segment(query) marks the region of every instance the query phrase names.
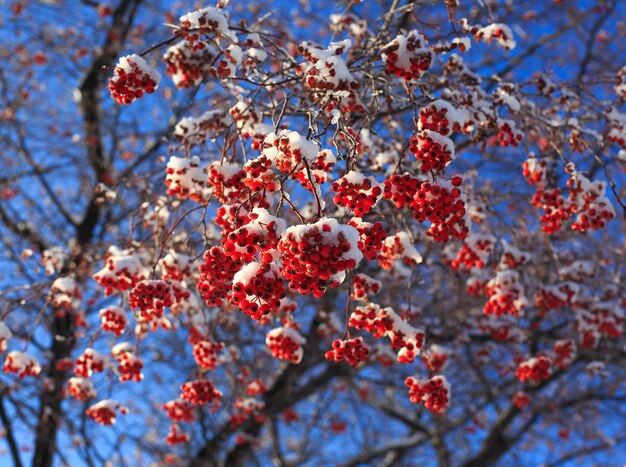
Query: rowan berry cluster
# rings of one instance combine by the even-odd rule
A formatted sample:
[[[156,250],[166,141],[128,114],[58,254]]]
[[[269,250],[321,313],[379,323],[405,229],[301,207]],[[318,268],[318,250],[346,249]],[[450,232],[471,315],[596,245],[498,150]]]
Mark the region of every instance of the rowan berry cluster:
[[[514,395],[512,399],[512,401],[513,405],[519,409],[523,408],[524,407],[530,403],[531,399],[530,395],[525,392],[521,391],[517,391]]]
[[[77,310],[80,305],[82,297],[82,293],[78,284],[75,279],[66,276],[57,278],[51,285],[50,290],[50,303],[56,310],[62,313],[69,312]]]
[[[302,161],[311,164],[316,161],[319,151],[318,145],[308,140],[297,131],[283,130],[279,134],[271,133],[264,138],[262,154],[274,162],[278,170],[286,173],[290,173],[295,170]]]
[[[114,76],[110,78],[107,88],[110,92],[112,97],[120,104],[131,104],[135,99],[143,97],[144,92],[149,94],[155,91],[160,80],[160,74],[153,68],[141,57],[135,54],[131,54],[120,58],[114,70]]]
[[[486,265],[489,256],[494,250],[496,239],[492,236],[488,234],[470,234],[465,240],[455,259],[451,263],[452,269],[456,271],[460,268],[467,270],[475,268],[480,269]]]
[[[208,166],[208,183],[213,189],[213,194],[219,202],[224,204],[236,201],[242,197],[246,187],[244,181],[247,175],[246,171],[241,169],[240,165],[228,163],[221,163],[217,160]]]
[[[129,293],[129,304],[132,309],[138,309],[138,322],[158,324],[163,321],[164,313],[165,309],[174,303],[175,297],[171,285],[167,282],[160,280],[143,280],[136,285]]]
[[[86,415],[102,425],[109,426],[115,423],[117,415],[116,411],[118,411],[122,414],[127,414],[129,410],[118,402],[106,399],[108,400],[103,400],[89,407],[86,412]]]
[[[421,108],[419,112],[417,131],[429,130],[444,137],[448,136],[453,132],[458,132],[462,131],[468,119],[467,111],[454,108],[451,104],[443,100],[439,99],[432,102],[426,106]],[[449,146],[453,148],[453,144]]]
[[[172,424],[168,433],[165,438],[165,442],[170,446],[174,446],[175,445],[189,442],[191,436],[187,433],[183,432],[181,428],[177,424]]]
[[[320,184],[324,183],[330,180],[330,173],[337,162],[337,158],[331,150],[326,149],[320,151],[313,162],[311,163],[308,172],[306,167],[304,167],[296,173],[296,178],[304,188],[310,191],[314,191],[309,176],[309,171],[311,175],[313,183]]]
[[[207,47],[207,42],[201,40],[202,36],[217,37],[218,39],[225,38],[233,42],[237,42],[238,40],[236,35],[230,28],[228,23],[229,17],[228,11],[213,7],[205,7],[205,8],[187,13],[179,18],[180,24],[178,34],[186,39],[190,48],[195,51]]]
[[[114,346],[111,352],[113,356],[118,363],[119,380],[123,382],[132,380],[133,381],[138,382],[142,380],[144,376],[141,372],[143,366],[143,362],[136,354],[133,349],[132,345],[126,342],[122,342]]]
[[[229,422],[232,427],[238,427],[252,417],[256,421],[260,423],[265,420],[265,416],[261,413],[265,407],[265,403],[252,397],[245,398],[241,397],[238,397],[233,404],[234,413],[231,416]]]
[[[166,66],[166,74],[170,76],[176,88],[188,89],[198,85],[209,76],[211,65],[214,61],[216,52],[213,48],[209,47],[197,50],[193,50],[187,46],[186,42],[182,41],[168,48],[163,55],[163,60]]]
[[[382,286],[381,282],[366,275],[366,274],[361,273],[355,275],[353,279],[353,289],[351,297],[356,300],[368,300],[372,296],[377,295],[380,291]]]
[[[462,178],[457,176],[448,181],[442,181],[438,183],[423,182],[416,193],[412,206],[414,218],[420,222],[428,221],[432,224],[426,233],[436,242],[445,242],[451,238],[464,239],[469,233],[464,199],[459,188],[463,182]]]
[[[437,173],[441,172],[451,163],[455,156],[454,143],[448,138],[434,131],[428,130],[423,130],[410,139],[408,151],[416,157],[419,162],[419,167],[422,172],[427,173]]]
[[[249,316],[253,319],[258,320],[270,313],[278,311],[280,307],[280,301],[287,295],[283,284],[283,280],[275,263],[263,264],[252,262],[245,266],[235,274],[233,280],[232,293],[230,297],[230,302],[234,305],[240,308],[243,313]]]
[[[274,357],[296,364],[301,362],[303,355],[303,350],[302,346],[306,343],[306,339],[299,334],[295,329],[287,327],[280,327],[272,330],[267,334],[265,342]]]
[[[523,137],[523,133],[517,129],[514,122],[510,120],[504,120],[500,126],[498,132],[498,138],[500,141],[500,146],[505,147],[511,146],[516,147],[518,146]]]
[[[198,366],[205,370],[212,370],[216,368],[218,361],[218,353],[224,348],[224,344],[221,342],[215,342],[207,338],[203,340],[195,343],[193,347],[193,354]]]
[[[422,263],[422,257],[413,245],[408,233],[401,231],[385,239],[379,253],[378,260],[381,267],[385,269],[391,269],[395,261],[401,261],[404,265],[413,266]]]
[[[289,281],[289,289],[296,290],[303,295],[312,294],[317,298],[321,297],[328,287],[335,287],[344,281],[347,272],[355,268],[363,256],[358,247],[359,233],[354,227],[347,225],[340,225],[335,219],[323,218],[313,224],[291,227],[287,229],[278,244],[278,249],[281,253],[284,266],[282,274]]]
[[[393,40],[381,49],[381,56],[385,65],[386,73],[395,75],[399,78],[406,80],[419,80],[422,75],[430,68],[434,54],[427,46],[428,42],[418,31],[413,30],[404,35],[399,35]]]
[[[109,362],[108,358],[95,350],[91,348],[87,348],[76,360],[76,366],[74,370],[75,374],[82,377],[87,378],[94,372],[103,372],[106,366],[108,366]]]
[[[425,365],[431,375],[433,375],[440,372],[444,369],[448,362],[448,358],[450,354],[449,350],[439,345],[434,344],[429,347],[428,351],[423,353],[421,358]]]
[[[406,378],[405,384],[409,389],[409,397],[411,402],[415,404],[422,403],[428,411],[436,415],[440,415],[444,413],[449,405],[450,397],[450,386],[445,377],[440,375],[427,379],[417,379],[413,377]]]
[[[344,176],[334,182],[331,187],[332,191],[336,193],[333,200],[336,205],[343,206],[352,211],[354,215],[360,217],[366,214],[378,203],[383,191],[382,186],[372,177],[368,177],[360,173],[354,171],[350,171]]]
[[[573,363],[576,357],[577,348],[576,344],[573,340],[569,339],[563,339],[555,342],[552,351],[552,360],[555,367],[559,369],[564,369]]]
[[[204,300],[208,306],[221,306],[224,301],[228,299],[232,286],[232,281],[235,274],[240,268],[241,264],[233,260],[226,255],[223,248],[215,246],[206,251],[204,257],[204,261],[200,266],[200,275],[197,288],[201,293]]]
[[[88,400],[96,397],[97,395],[93,382],[87,378],[74,376],[69,379],[66,386],[65,393],[79,401],[84,402]]]
[[[179,398],[171,400],[161,406],[161,409],[165,411],[168,418],[174,422],[191,422],[195,421],[196,417],[195,411],[196,407],[193,403]]]
[[[246,162],[243,167],[246,173],[246,177],[243,183],[253,192],[257,192],[264,191],[272,193],[278,190],[280,185],[276,178],[273,169],[276,167],[274,161],[263,154]]]
[[[332,344],[332,350],[327,351],[325,355],[326,359],[338,362],[345,360],[352,366],[357,366],[362,362],[366,361],[370,354],[370,347],[364,343],[362,337],[341,340],[339,339],[334,340]]]
[[[120,249],[116,247],[110,247],[105,258],[105,266],[99,271],[93,275],[93,279],[104,289],[105,295],[110,295],[117,292],[122,292],[132,288],[140,281],[146,278],[146,273],[137,254],[131,254],[129,251]]]
[[[384,187],[383,194],[384,198],[394,203],[398,209],[412,205],[414,197],[418,190],[422,182],[421,180],[412,176],[408,172],[401,175],[395,174],[383,182]]]
[[[194,156],[189,159],[171,156],[167,165],[165,184],[168,188],[168,195],[172,196],[175,195],[180,199],[189,198],[199,203],[206,203],[210,196],[211,191],[209,187],[206,167],[201,167],[199,157]]]
[[[379,250],[381,249],[384,241],[387,237],[387,233],[382,223],[378,222],[373,223],[365,222],[360,218],[354,217],[347,223],[356,229],[359,233],[358,248],[366,259],[370,260],[374,260],[377,258]]]
[[[198,405],[211,404],[215,407],[219,406],[222,395],[222,392],[215,388],[215,387],[211,381],[203,379],[204,380],[195,380],[184,383],[181,387],[181,398],[194,404]]]
[[[38,376],[41,371],[41,367],[38,361],[35,357],[29,355],[24,352],[16,351],[11,351],[6,357],[3,367],[3,371],[6,373],[15,373],[21,379],[28,376]]]
[[[545,356],[538,356],[520,363],[515,374],[518,379],[522,382],[530,381],[530,383],[537,384],[543,379],[547,379],[552,375],[551,361],[549,357]]]
[[[272,262],[272,254],[266,255],[262,254],[269,251],[275,249],[280,238],[286,228],[286,224],[284,220],[273,216],[264,208],[255,208],[247,216],[248,222],[240,228],[229,233],[223,238],[222,243],[225,253],[235,261],[247,262],[252,261],[257,252],[262,251],[260,258],[263,262]]]
[[[245,224],[249,222],[248,211],[243,205],[229,204],[225,204],[220,206],[217,210],[215,221],[216,225],[221,228],[221,234],[224,239],[227,235]]]
[[[521,281],[518,273],[514,270],[506,270],[497,272],[495,277],[488,282],[486,286],[486,293],[489,298],[483,309],[484,314],[498,316],[506,314],[518,316],[527,303],[527,300],[524,294],[524,287]]]
[[[112,305],[99,311],[99,317],[100,315],[102,329],[106,332],[113,332],[116,336],[120,336],[124,333],[127,323],[126,311],[122,308],[118,306]]]

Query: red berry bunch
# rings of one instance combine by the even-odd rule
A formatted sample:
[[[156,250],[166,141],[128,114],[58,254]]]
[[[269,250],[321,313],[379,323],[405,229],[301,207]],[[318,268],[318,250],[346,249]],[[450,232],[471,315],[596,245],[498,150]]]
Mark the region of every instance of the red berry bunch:
[[[65,393],[79,401],[84,402],[88,400],[96,397],[97,395],[93,382],[89,379],[81,377],[71,377],[68,381],[66,386]]]
[[[408,233],[404,232],[399,232],[386,238],[383,243],[378,259],[379,263],[381,267],[388,270],[392,268],[394,262],[399,260],[404,264],[408,266],[413,266],[422,262],[422,257],[416,249]]]
[[[537,385],[542,379],[548,379],[551,375],[552,371],[551,366],[551,360],[546,356],[538,356],[525,361],[519,364],[518,368],[515,374],[518,379],[522,382],[528,381]]]
[[[161,280],[143,280],[136,285],[129,293],[129,304],[132,309],[138,309],[138,321],[145,323],[157,323],[162,321],[165,309],[174,303],[175,296],[169,283]]]
[[[225,49],[221,58],[217,62],[217,69],[210,69],[210,73],[213,78],[217,78],[224,79],[235,76],[237,70],[243,58],[243,53],[242,48],[235,44],[232,44]]]
[[[521,391],[517,391],[514,395],[512,399],[512,401],[513,405],[519,409],[523,408],[524,407],[530,403],[531,399],[530,395],[528,393]]]
[[[127,324],[127,319],[125,310],[121,307],[112,305],[99,311],[102,329],[106,332],[113,332],[116,336],[120,336],[124,331]]]
[[[549,173],[549,165],[547,161],[538,159],[532,155],[523,163],[523,175],[531,185],[538,185],[539,188],[545,188],[548,181]]]
[[[379,293],[381,288],[382,284],[381,282],[366,275],[366,274],[361,273],[355,275],[353,279],[353,289],[351,297],[355,300],[366,300],[370,297],[375,295]]]
[[[448,102],[441,100],[436,100],[428,105],[420,109],[418,121],[418,131],[429,130],[443,136],[448,136],[453,132],[460,132],[463,128],[467,120],[466,111],[456,109]]]
[[[563,369],[567,367],[573,363],[576,357],[577,348],[575,342],[570,339],[566,339],[562,340],[559,340],[555,342],[552,353],[553,357],[554,366],[559,369]]]
[[[123,382],[128,381],[133,381],[138,382],[142,380],[144,376],[141,372],[143,366],[143,362],[135,353],[131,344],[125,342],[115,345],[112,349],[112,355],[118,363],[119,380]]]
[[[75,312],[80,305],[82,297],[82,293],[77,281],[71,277],[66,276],[64,277],[59,277],[51,284],[49,297],[51,305],[56,309],[55,311],[63,315],[67,312]]]
[[[286,295],[282,279],[278,268],[275,263],[265,264],[260,264],[256,262],[252,262],[242,268],[233,278],[232,294],[229,301],[235,306],[239,307],[243,313],[249,316],[253,319],[258,320],[271,313],[279,310],[281,301]]]
[[[41,373],[41,368],[37,359],[23,352],[17,351],[12,351],[7,356],[2,370],[6,373],[15,373],[21,379],[27,376],[37,376]]]
[[[344,281],[347,271],[355,268],[363,256],[358,247],[359,233],[354,227],[347,225],[340,225],[335,219],[323,218],[314,224],[289,227],[278,244],[278,249],[281,253],[284,266],[282,272],[283,276],[289,281],[289,289],[296,290],[303,295],[312,294],[319,299],[328,287],[335,287]]]
[[[422,356],[422,360],[431,375],[438,373],[444,369],[448,361],[448,357],[451,352],[447,349],[439,345],[434,344],[429,347],[427,354],[426,351]]]
[[[180,199],[189,198],[199,203],[206,203],[210,196],[211,191],[208,185],[208,180],[206,167],[200,167],[200,160],[196,155],[190,159],[172,156],[169,160],[166,169],[166,175],[165,184],[168,188],[168,195],[172,196],[175,195]]]
[[[257,421],[260,422],[266,418],[260,413],[265,407],[265,403],[250,397],[248,398],[238,397],[233,404],[234,412],[231,416],[229,422],[232,427],[238,427],[252,417]]]
[[[466,292],[470,295],[477,296],[481,296],[485,294],[486,290],[486,285],[488,281],[482,277],[476,276],[470,276],[466,282]]]
[[[191,277],[193,276],[192,264],[192,260],[189,256],[173,251],[171,251],[158,262],[162,270],[161,278],[165,281],[179,282]]]
[[[207,339],[195,343],[193,347],[193,354],[198,366],[205,370],[211,370],[216,369],[218,353],[224,348],[224,344],[221,342],[215,342],[207,338]]]
[[[89,407],[86,412],[86,415],[102,425],[109,426],[114,424],[116,420],[116,410],[119,410],[121,414],[126,414],[129,410],[116,401],[106,399],[108,400],[103,400]]]
[[[264,208],[254,208],[248,216],[249,222],[235,231],[229,233],[222,241],[224,252],[234,260],[244,262],[252,261],[258,251],[275,249],[280,238],[286,228],[286,224],[284,220],[273,216]],[[261,255],[261,260],[264,261],[266,255]]]
[[[385,64],[385,70],[387,74],[392,74],[407,81],[412,80],[418,80],[430,67],[434,54],[427,46],[429,42],[420,34],[415,29],[405,35],[399,35],[393,40],[381,49],[381,55]]]
[[[466,238],[462,247],[459,251],[456,257],[451,263],[452,270],[456,271],[461,267],[466,270],[474,268],[481,269],[486,265],[488,257],[492,253],[495,246],[495,239],[492,235],[478,234],[471,234]]]
[[[441,242],[447,241],[451,238],[464,239],[470,233],[467,224],[465,203],[460,188],[463,182],[462,178],[457,176],[452,178],[450,182],[444,181],[437,183],[423,182],[415,195],[412,206],[415,219],[420,222],[428,221],[432,224],[427,233],[434,241]]]
[[[178,141],[184,144],[186,148],[203,145],[209,140],[215,138],[227,128],[233,122],[230,116],[224,109],[218,108],[216,109],[208,110],[198,117],[185,117],[179,120],[174,129],[174,135]]]
[[[442,415],[446,410],[450,400],[450,386],[445,377],[440,375],[427,379],[417,379],[413,377],[406,377],[405,384],[409,389],[410,402],[417,404],[422,402],[425,408],[430,412],[436,415]]]
[[[206,7],[199,10],[190,12],[180,17],[180,27],[177,32],[181,36],[188,42],[189,47],[193,50],[198,50],[207,47],[207,42],[201,40],[202,36],[225,38],[235,42],[238,40],[236,35],[229,27],[228,21],[229,17],[228,11],[214,7]]]
[[[526,263],[530,259],[531,255],[530,253],[521,250],[509,244],[506,240],[502,240],[502,244],[503,248],[502,255],[499,262],[498,269],[506,269],[515,268]]]
[[[296,131],[282,130],[279,134],[271,133],[264,139],[262,154],[275,163],[278,170],[287,173],[291,173],[303,160],[310,164],[315,162],[319,153],[319,149],[317,145],[300,134]]]
[[[309,171],[305,167],[298,171],[296,175],[297,179],[303,187],[310,191],[314,191],[309,178],[309,172],[310,170],[313,182],[319,185],[329,180],[332,169],[337,162],[337,158],[331,150],[326,149],[319,152],[316,157],[315,161],[310,164]]]
[[[548,188],[544,190],[539,189],[533,197],[532,204],[538,208],[543,210],[544,212],[540,219],[542,225],[541,229],[546,233],[551,234],[558,232],[561,228],[563,223],[570,219],[572,215],[572,206],[561,194],[559,188]]]
[[[135,99],[143,97],[144,92],[149,94],[155,91],[160,80],[160,74],[153,68],[141,57],[135,54],[120,58],[114,70],[114,75],[109,81],[107,88],[110,92],[112,97],[120,104],[131,104]]]
[[[412,206],[414,197],[418,190],[422,182],[407,172],[402,175],[395,174],[383,182],[384,187],[383,194],[384,198],[392,202],[400,209],[406,206]]]
[[[340,57],[351,45],[350,40],[332,43],[328,49],[324,50],[318,48],[308,42],[301,43],[298,50],[308,62],[301,64],[299,68],[303,71],[306,86],[310,89],[319,90],[340,90],[353,91],[359,88],[359,82],[353,78],[344,60]]]
[[[527,303],[524,293],[524,288],[520,281],[519,274],[514,270],[506,270],[497,272],[495,277],[488,282],[486,291],[489,298],[483,309],[484,314],[498,316],[506,314],[518,316]]]
[[[276,178],[273,169],[276,167],[274,161],[263,154],[246,162],[243,167],[246,173],[246,177],[243,182],[248,188],[254,192],[266,191],[272,193],[276,191],[280,188],[280,184]]]
[[[248,215],[248,210],[243,205],[229,204],[225,204],[220,206],[217,210],[215,224],[222,228],[222,237],[226,237],[231,232],[246,224],[249,220]]]
[[[345,359],[351,366],[357,366],[362,362],[366,361],[370,354],[370,347],[364,343],[361,337],[342,340],[337,339],[332,342],[332,349],[325,353],[326,360],[333,360],[336,362],[340,362]]]
[[[333,197],[335,205],[344,206],[353,212],[356,216],[360,217],[368,213],[377,203],[382,195],[382,186],[372,177],[367,177],[359,172],[350,171],[344,176],[334,182],[331,187],[332,191],[338,194]]]
[[[222,392],[216,389],[210,380],[195,380],[193,381],[188,381],[181,386],[181,398],[194,404],[198,405],[211,404],[215,407],[219,406],[222,395]]]
[[[235,202],[242,197],[246,187],[244,181],[247,175],[246,171],[241,169],[238,164],[222,163],[215,161],[208,168],[208,183],[213,189],[213,194],[221,204],[225,204],[231,202]]]
[[[94,372],[103,372],[108,363],[108,358],[91,348],[87,348],[80,357],[76,360],[76,366],[74,371],[76,375],[87,378]]]
[[[235,261],[224,253],[224,248],[215,246],[207,250],[204,256],[204,262],[200,266],[200,275],[197,287],[201,293],[204,300],[208,306],[221,306],[224,300],[228,299],[229,293],[232,286],[232,281],[235,274],[240,268],[241,264]]]
[[[105,295],[110,295],[116,292],[122,292],[133,287],[140,281],[146,278],[146,273],[138,256],[127,251],[119,249],[115,247],[111,247],[106,255],[104,268],[94,274],[93,278],[100,286],[104,288]]]
[[[162,410],[166,411],[168,418],[174,422],[193,422],[196,418],[195,409],[196,411],[196,406],[190,402],[182,399],[175,399],[169,401],[161,406]]]
[[[596,181],[592,182],[588,179],[580,174],[574,173],[567,183],[570,190],[570,199],[578,216],[572,226],[573,231],[585,232],[588,230],[598,230],[604,227],[607,221],[615,217],[615,211],[609,199],[605,197],[606,182]]]
[[[178,425],[174,424],[170,426],[170,430],[165,439],[167,445],[172,446],[179,444],[189,442],[190,438],[189,434],[182,431]]]
[[[369,223],[371,222],[364,222],[361,218],[355,217],[348,222],[348,224],[358,230],[359,234],[358,247],[366,259],[370,260],[374,260],[378,257],[378,252],[382,247],[384,241],[387,237],[387,233],[381,222]]]
[[[295,329],[287,327],[280,327],[272,330],[267,334],[265,342],[274,357],[296,364],[301,362],[303,355],[303,350],[302,346],[306,343],[306,339],[299,334]]]
[[[171,77],[176,87],[180,89],[188,89],[198,85],[208,76],[211,66],[215,58],[213,49],[206,48],[199,50],[194,50],[188,47],[183,40],[167,49],[163,56],[163,60],[166,66],[166,74]]]
[[[516,148],[523,137],[523,133],[517,129],[514,122],[510,120],[504,120],[504,122],[500,125],[498,134],[498,138],[500,141],[500,146],[505,147],[511,146]]]
[[[246,385],[246,394],[250,396],[255,396],[260,395],[268,391],[268,389],[263,382],[259,379],[255,379],[251,381]]]
[[[420,164],[420,170],[425,173],[438,173],[444,170],[445,167],[451,163],[455,156],[454,143],[448,138],[434,131],[427,130],[423,130],[410,139],[409,148],[409,152],[415,155]]]

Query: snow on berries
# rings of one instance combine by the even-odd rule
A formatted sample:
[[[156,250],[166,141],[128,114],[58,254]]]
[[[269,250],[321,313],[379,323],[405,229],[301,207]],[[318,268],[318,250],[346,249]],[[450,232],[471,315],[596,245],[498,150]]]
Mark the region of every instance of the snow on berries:
[[[415,156],[419,163],[420,170],[425,173],[439,173],[454,160],[455,154],[454,143],[449,138],[431,130],[423,130],[410,139],[409,152]]]
[[[251,418],[257,421],[262,422],[265,418],[262,412],[265,407],[265,403],[252,397],[238,397],[233,404],[234,413],[230,417],[229,423],[231,427],[238,427]]]
[[[562,339],[555,342],[552,351],[552,358],[554,365],[557,369],[564,369],[573,363],[577,354],[577,347],[575,341],[571,339]]]
[[[100,310],[99,314],[101,321],[101,327],[106,332],[112,332],[118,337],[124,333],[127,323],[127,315],[125,310],[118,306],[113,305]]]
[[[84,402],[97,396],[97,392],[93,383],[90,379],[77,376],[69,378],[66,386],[65,391],[68,395],[79,401]]]
[[[355,300],[367,300],[380,292],[383,283],[365,274],[361,273],[355,275],[353,279],[353,289],[351,297]]]
[[[192,403],[197,405],[212,404],[213,408],[219,406],[221,403],[222,392],[215,387],[211,381],[204,379],[185,382],[181,387],[181,398]]]
[[[416,30],[412,30],[405,35],[399,35],[381,49],[381,56],[385,65],[386,72],[408,81],[411,80],[417,80],[429,69],[433,59],[434,53],[427,47],[428,41]]]
[[[342,283],[348,272],[356,267],[364,256],[358,248],[359,234],[358,230],[351,226],[339,224],[336,219],[328,218],[322,218],[317,223],[298,226],[292,226],[285,231],[278,245],[278,249],[281,253],[283,265],[282,274],[289,282],[289,288],[304,295],[311,294],[317,298],[321,297],[328,287],[335,287]]]
[[[387,237],[387,233],[382,223],[378,222],[372,223],[363,221],[361,218],[354,217],[347,223],[356,229],[359,233],[358,247],[359,249],[367,260],[376,260],[379,251],[382,247],[384,241]]]
[[[161,409],[165,411],[168,418],[176,423],[181,422],[193,422],[196,418],[196,406],[192,403],[186,400],[178,398],[178,399],[170,400],[161,406]]]
[[[107,88],[110,92],[112,97],[120,104],[130,104],[136,99],[141,98],[144,93],[153,93],[157,88],[161,77],[159,72],[149,65],[143,58],[135,54],[131,54],[120,58],[114,70],[114,76],[110,78]]]
[[[129,381],[133,381],[138,382],[142,380],[144,376],[141,372],[143,366],[143,362],[136,354],[132,345],[127,342],[117,343],[111,350],[111,353],[118,363],[119,380],[122,382]]]
[[[567,183],[570,190],[570,200],[574,208],[571,210],[577,214],[577,216],[571,227],[574,231],[586,232],[588,230],[598,230],[604,227],[607,221],[615,217],[615,211],[609,199],[605,196],[606,182],[602,181],[591,181],[579,173],[574,173]]]
[[[366,361],[370,353],[370,347],[364,343],[361,337],[343,340],[337,339],[332,342],[332,350],[327,351],[325,355],[327,360],[333,360],[336,362],[340,362],[344,360],[352,366],[357,366],[362,362]]]
[[[360,217],[368,213],[378,202],[382,195],[382,186],[373,177],[369,177],[354,171],[350,171],[344,176],[333,183],[331,188],[336,194],[333,199],[334,203],[339,206],[344,206],[353,212],[355,216]]]
[[[71,277],[59,277],[51,284],[50,291],[50,301],[52,306],[60,311],[76,311],[80,305],[82,297],[82,293],[76,280]]]
[[[243,313],[249,316],[253,319],[258,320],[271,313],[279,310],[281,301],[286,295],[281,275],[278,267],[275,263],[263,264],[252,262],[245,266],[234,275],[233,280],[232,293],[230,299],[231,303],[240,308]]]
[[[408,266],[413,266],[422,263],[423,259],[421,255],[415,247],[408,233],[401,231],[393,235],[386,238],[383,243],[378,259],[379,263],[383,269],[390,270],[393,266],[397,267],[399,263]]]
[[[318,145],[308,140],[298,132],[287,130],[281,130],[278,134],[274,133],[267,135],[263,142],[262,156],[263,155],[275,163],[277,169],[282,172],[291,173],[303,161],[307,164],[311,164],[316,161],[319,151]]]
[[[422,360],[431,375],[441,372],[446,367],[449,362],[450,350],[442,346],[433,343],[422,355]]]
[[[515,375],[522,382],[529,382],[537,385],[542,379],[548,379],[552,373],[552,363],[549,357],[545,356],[538,356],[522,362],[519,365]]]
[[[3,368],[4,373],[15,373],[20,379],[29,376],[38,376],[41,371],[41,366],[36,358],[23,352],[17,351],[13,351],[7,354]]]
[[[383,194],[384,198],[394,203],[398,209],[400,209],[406,206],[411,206],[413,203],[413,199],[422,182],[421,180],[412,176],[408,172],[401,175],[395,174],[383,182],[384,187]]]
[[[511,50],[516,47],[516,42],[513,38],[512,32],[509,26],[501,23],[493,23],[483,27],[476,25],[469,25],[467,19],[462,18],[459,23],[464,32],[468,32],[474,35],[475,39],[489,44],[494,42],[506,50]]]
[[[303,346],[306,342],[306,339],[298,333],[295,329],[287,327],[278,327],[268,332],[265,342],[274,357],[288,361],[295,364],[300,363],[303,357]]]
[[[519,272],[509,269],[497,272],[495,277],[490,280],[486,285],[486,291],[489,298],[483,309],[484,314],[499,316],[505,314],[509,314],[515,316],[519,315],[528,302],[524,294],[524,287],[520,279]]]
[[[266,209],[262,208],[254,208],[248,215],[248,222],[238,229],[228,233],[222,241],[224,249],[224,253],[231,257],[235,261],[247,262],[252,260],[257,252],[275,249],[280,238],[286,230],[286,223],[283,219],[270,215]],[[265,255],[262,255],[261,261],[264,261]]]
[[[199,203],[206,203],[210,196],[211,192],[209,185],[206,167],[201,167],[199,157],[194,156],[189,159],[171,156],[167,165],[165,183],[168,188],[168,195],[176,195],[179,199],[189,198]]]
[[[485,267],[487,261],[495,246],[496,240],[492,235],[486,234],[470,234],[465,240],[455,259],[451,263],[452,269],[456,271],[460,268],[467,270],[474,268],[479,269]]]
[[[147,274],[138,255],[114,246],[111,246],[107,252],[104,267],[93,275],[93,279],[104,289],[105,295],[110,295],[117,292],[122,292],[134,287],[140,281],[146,278]]]
[[[412,363],[416,357],[420,354],[425,337],[424,331],[413,327],[401,318],[392,308],[388,307],[383,309],[378,304],[371,303],[364,306],[358,307],[351,313],[348,323],[350,327],[354,327],[358,330],[365,330],[373,334],[376,339],[385,336],[391,340],[391,348],[397,352],[397,360],[401,363]]]
[[[195,50],[189,46],[185,40],[167,48],[163,56],[163,61],[166,66],[166,74],[170,76],[176,88],[188,89],[200,85],[210,74],[212,69],[211,65],[214,61],[217,51],[213,46]]]
[[[189,148],[202,145],[208,141],[216,137],[228,127],[232,122],[232,118],[226,110],[222,109],[213,109],[203,113],[198,117],[185,117],[179,120],[174,129],[174,137]]]
[[[409,398],[412,403],[417,404],[422,403],[427,410],[435,415],[442,415],[448,407],[451,395],[449,384],[444,376],[439,375],[428,379],[423,379],[411,377],[406,378],[405,384],[409,389]]]
[[[454,145],[449,141],[438,136],[433,136],[433,133],[446,137],[452,133],[462,131],[469,118],[468,112],[464,109],[456,109],[453,105],[446,101],[439,99],[421,108],[419,112],[417,128],[419,132],[424,132],[426,129],[432,133],[423,133],[424,139],[427,137],[431,137],[443,148],[453,151]],[[453,158],[453,152],[450,157]]]
[[[229,28],[229,15],[228,11],[214,7],[207,7],[187,13],[179,18],[180,26],[180,35],[186,39],[194,49],[204,48],[207,42],[200,42],[201,36],[224,38],[236,43],[238,39],[235,33]]]
[[[193,355],[198,366],[204,370],[211,370],[215,369],[218,363],[218,353],[224,348],[224,344],[221,342],[215,342],[210,339],[206,338],[195,343],[193,347]]]
[[[172,446],[183,443],[187,443],[190,439],[190,434],[183,432],[181,428],[178,425],[174,424],[170,426],[170,432],[165,436],[165,441],[167,445]]]
[[[12,337],[13,336],[10,330],[6,324],[4,322],[0,321],[0,353],[4,352],[7,348],[8,342]]]
[[[76,375],[86,378],[90,377],[95,372],[103,372],[109,363],[109,359],[104,355],[92,348],[86,348],[76,361],[76,366],[74,370]]]
[[[117,411],[124,415],[128,413],[128,409],[118,402],[110,399],[105,399],[89,407],[86,412],[87,416],[91,418],[98,423],[105,426],[113,425],[116,421]]]
[[[213,190],[213,194],[219,202],[224,203],[234,202],[243,196],[246,186],[244,183],[247,173],[238,164],[216,161],[208,166],[208,182]]]

